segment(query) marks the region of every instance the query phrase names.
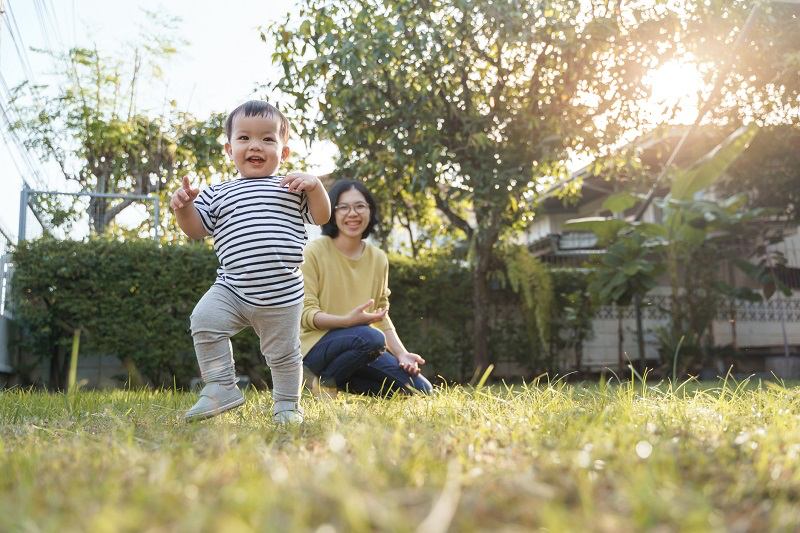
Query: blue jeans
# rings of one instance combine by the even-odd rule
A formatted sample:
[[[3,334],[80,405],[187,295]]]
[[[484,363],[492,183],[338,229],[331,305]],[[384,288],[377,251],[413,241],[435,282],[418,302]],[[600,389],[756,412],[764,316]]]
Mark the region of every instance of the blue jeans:
[[[354,327],[331,330],[322,337],[305,356],[303,363],[320,378],[322,382],[353,393],[382,396],[394,392],[410,393],[414,390],[428,394],[433,390],[430,383],[423,375],[411,376],[400,367],[398,360],[385,349],[385,339],[382,332],[369,326],[356,326]]]

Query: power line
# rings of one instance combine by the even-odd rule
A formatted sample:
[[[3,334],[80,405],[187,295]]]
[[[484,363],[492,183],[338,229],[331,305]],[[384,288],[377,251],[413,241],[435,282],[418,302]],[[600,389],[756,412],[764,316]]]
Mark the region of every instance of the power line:
[[[0,113],[5,123],[5,128],[16,146],[18,151],[29,170],[30,174],[40,188],[46,188],[46,180],[44,180],[39,169],[38,165],[34,163],[27,148],[12,127],[13,122],[5,105],[0,102]],[[4,97],[12,106],[17,117],[21,116],[10,98],[10,91],[4,77],[0,74],[0,92],[4,92]]]
[[[1,221],[0,224],[0,235],[9,243],[14,243],[17,239],[14,233],[9,230]]]
[[[22,67],[27,77],[33,81],[34,79],[33,71],[30,64],[27,54],[27,49],[24,44],[18,24],[10,3],[8,3],[7,8],[4,13],[4,19],[8,28]]]
[[[12,156],[10,158],[16,168],[24,187],[32,188],[25,178],[26,173],[22,171],[19,164],[11,152],[8,153]],[[6,134],[7,129],[0,129],[0,134],[7,145],[9,144],[7,135]],[[0,103],[0,114],[7,122],[7,116],[5,108]],[[23,160],[30,169],[30,161],[23,157]],[[36,180],[37,185],[42,185],[43,183],[40,178]],[[25,150],[18,150],[24,154]],[[37,219],[41,218],[37,214]],[[34,178],[38,175],[34,174]],[[18,140],[14,141],[18,143]]]
[[[0,15],[5,21],[16,50],[20,65],[29,80],[34,81],[34,77],[21,33],[14,14],[9,3],[6,10],[0,11]],[[39,187],[46,188],[46,182],[42,177],[38,165],[33,162],[27,149],[11,127],[13,123],[10,114],[11,109],[5,108],[1,112],[9,129],[9,133],[25,163],[29,170],[29,174]],[[5,79],[0,71],[0,87],[4,90],[7,101],[18,119],[22,116],[11,97],[11,91]],[[46,29],[42,26],[46,38]],[[39,7],[37,3],[37,11]]]
[[[3,18],[4,14],[5,14],[4,3],[5,0],[0,0],[0,18]],[[0,42],[2,42],[2,26],[0,26]]]
[[[64,47],[64,43],[58,22],[58,18],[56,17],[55,10],[52,4],[51,0],[41,0],[46,16],[50,22],[51,27],[53,28],[56,39],[59,44],[61,49],[65,48]]]
[[[33,4],[36,11],[37,18],[44,42],[47,49],[52,49],[52,44],[50,43],[49,34],[46,27],[45,20],[45,15],[42,9],[40,1],[34,0]]]

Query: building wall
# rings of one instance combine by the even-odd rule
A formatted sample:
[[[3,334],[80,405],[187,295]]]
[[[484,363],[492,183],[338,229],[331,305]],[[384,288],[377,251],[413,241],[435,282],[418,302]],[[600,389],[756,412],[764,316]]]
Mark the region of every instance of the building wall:
[[[723,316],[713,322],[714,345],[722,347],[732,345],[734,336],[732,326],[735,326],[737,345],[739,349],[753,348],[760,353],[782,353],[784,342],[783,330],[789,346],[800,347],[800,293],[796,292],[790,299],[777,294],[767,302],[761,303],[739,302],[736,309],[737,318],[734,324]],[[618,322],[615,307],[604,307],[598,313],[598,317],[593,322],[593,336],[583,344],[582,368],[595,371],[608,367],[618,369]],[[655,310],[645,308],[643,324],[646,358],[654,362],[659,361],[658,345],[655,329],[668,326],[668,316]],[[624,311],[623,328],[624,336],[623,349],[629,359],[637,360],[639,355],[636,334],[636,325],[632,308]],[[563,354],[562,360],[565,367],[573,367],[575,354]],[[661,288],[655,292],[663,294],[666,288]]]

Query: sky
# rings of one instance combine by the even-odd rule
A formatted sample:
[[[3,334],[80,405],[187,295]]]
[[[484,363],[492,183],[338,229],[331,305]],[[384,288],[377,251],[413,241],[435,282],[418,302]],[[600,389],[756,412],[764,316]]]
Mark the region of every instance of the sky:
[[[203,118],[213,111],[226,111],[248,99],[259,84],[264,84],[279,73],[270,63],[271,47],[260,39],[258,27],[285,18],[288,13],[297,11],[294,0],[230,0],[223,2],[208,0],[140,0],[121,2],[105,0],[0,0],[4,11],[0,25],[0,71],[7,87],[13,87],[28,78],[38,83],[47,82],[54,64],[42,54],[35,53],[31,48],[47,48],[64,51],[75,46],[95,46],[102,54],[118,56],[126,50],[126,44],[136,41],[147,18],[142,10],[169,14],[180,18],[177,35],[188,42],[168,64],[163,87],[148,96],[162,102],[165,91],[181,108]],[[16,238],[18,228],[19,196],[24,175],[33,188],[45,187],[49,190],[65,190],[68,186],[58,171],[28,155],[29,163],[5,130],[0,151],[0,229]],[[329,172],[333,167],[333,148],[323,145],[313,153],[310,162],[312,171]],[[27,219],[27,237],[31,239],[42,232],[30,212]],[[3,106],[8,104],[3,90],[0,95]],[[32,165],[40,176],[33,176]]]

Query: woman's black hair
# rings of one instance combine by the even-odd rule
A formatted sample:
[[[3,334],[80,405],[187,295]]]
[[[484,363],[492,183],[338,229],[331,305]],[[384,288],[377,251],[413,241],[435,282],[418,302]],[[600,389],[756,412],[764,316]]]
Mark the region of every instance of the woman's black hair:
[[[345,192],[354,189],[361,193],[365,197],[366,201],[370,208],[369,221],[367,226],[362,234],[362,238],[368,237],[376,226],[379,224],[377,204],[373,196],[365,186],[359,181],[345,179],[337,181],[329,191],[329,195],[331,206],[334,211],[329,221],[322,226],[322,234],[333,238],[337,237],[339,233],[339,229],[335,221],[335,207],[339,201],[339,197]]]

